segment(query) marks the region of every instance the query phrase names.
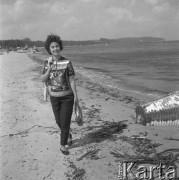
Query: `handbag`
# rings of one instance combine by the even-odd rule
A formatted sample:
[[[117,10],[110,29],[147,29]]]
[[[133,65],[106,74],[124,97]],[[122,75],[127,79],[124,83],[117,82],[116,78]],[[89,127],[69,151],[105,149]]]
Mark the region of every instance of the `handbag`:
[[[81,108],[77,102],[75,102],[75,120],[79,126],[82,126],[83,124],[83,117]]]

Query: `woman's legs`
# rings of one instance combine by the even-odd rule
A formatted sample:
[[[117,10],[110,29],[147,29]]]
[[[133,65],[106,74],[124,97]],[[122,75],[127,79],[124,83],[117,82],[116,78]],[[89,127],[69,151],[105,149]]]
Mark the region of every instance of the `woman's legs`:
[[[52,106],[52,107],[56,121],[56,122],[61,130],[61,145],[64,146],[67,144],[68,137],[69,135],[71,119],[73,109],[74,99],[74,95],[72,94],[61,97],[50,97],[51,102]]]
[[[59,97],[54,97],[50,96],[50,99],[52,107],[56,122],[60,129],[61,129],[60,114],[61,105],[61,101],[60,101]]]
[[[72,94],[65,96],[64,97],[61,101],[60,117],[61,129],[61,145],[67,145],[67,143],[69,135],[71,119],[73,109],[74,99],[74,95]]]

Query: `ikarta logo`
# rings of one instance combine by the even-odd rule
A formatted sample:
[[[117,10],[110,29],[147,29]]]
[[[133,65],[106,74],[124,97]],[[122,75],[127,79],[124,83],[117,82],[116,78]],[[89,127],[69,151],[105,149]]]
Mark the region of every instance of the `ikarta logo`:
[[[127,180],[125,179],[131,180],[129,179],[134,180],[154,180],[152,179],[157,178],[160,180],[171,180],[175,179],[177,174],[176,169],[174,166],[168,166],[160,164],[157,166],[137,165],[137,162],[121,162],[117,165],[119,165],[118,179],[121,180]]]

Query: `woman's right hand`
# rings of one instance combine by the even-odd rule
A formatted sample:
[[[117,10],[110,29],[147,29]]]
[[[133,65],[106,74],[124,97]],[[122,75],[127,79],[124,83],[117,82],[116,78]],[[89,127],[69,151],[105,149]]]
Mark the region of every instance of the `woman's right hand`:
[[[52,64],[53,64],[51,57],[49,60],[48,58],[48,68],[51,69],[52,68]]]
[[[49,62],[48,65],[48,70],[51,70],[52,68],[52,62]]]

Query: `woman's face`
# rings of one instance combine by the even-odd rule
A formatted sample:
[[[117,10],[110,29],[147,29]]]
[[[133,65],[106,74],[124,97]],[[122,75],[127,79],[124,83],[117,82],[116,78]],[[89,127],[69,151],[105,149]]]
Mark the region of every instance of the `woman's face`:
[[[58,43],[56,42],[52,42],[50,45],[50,51],[52,55],[56,56],[60,55],[60,47]]]

